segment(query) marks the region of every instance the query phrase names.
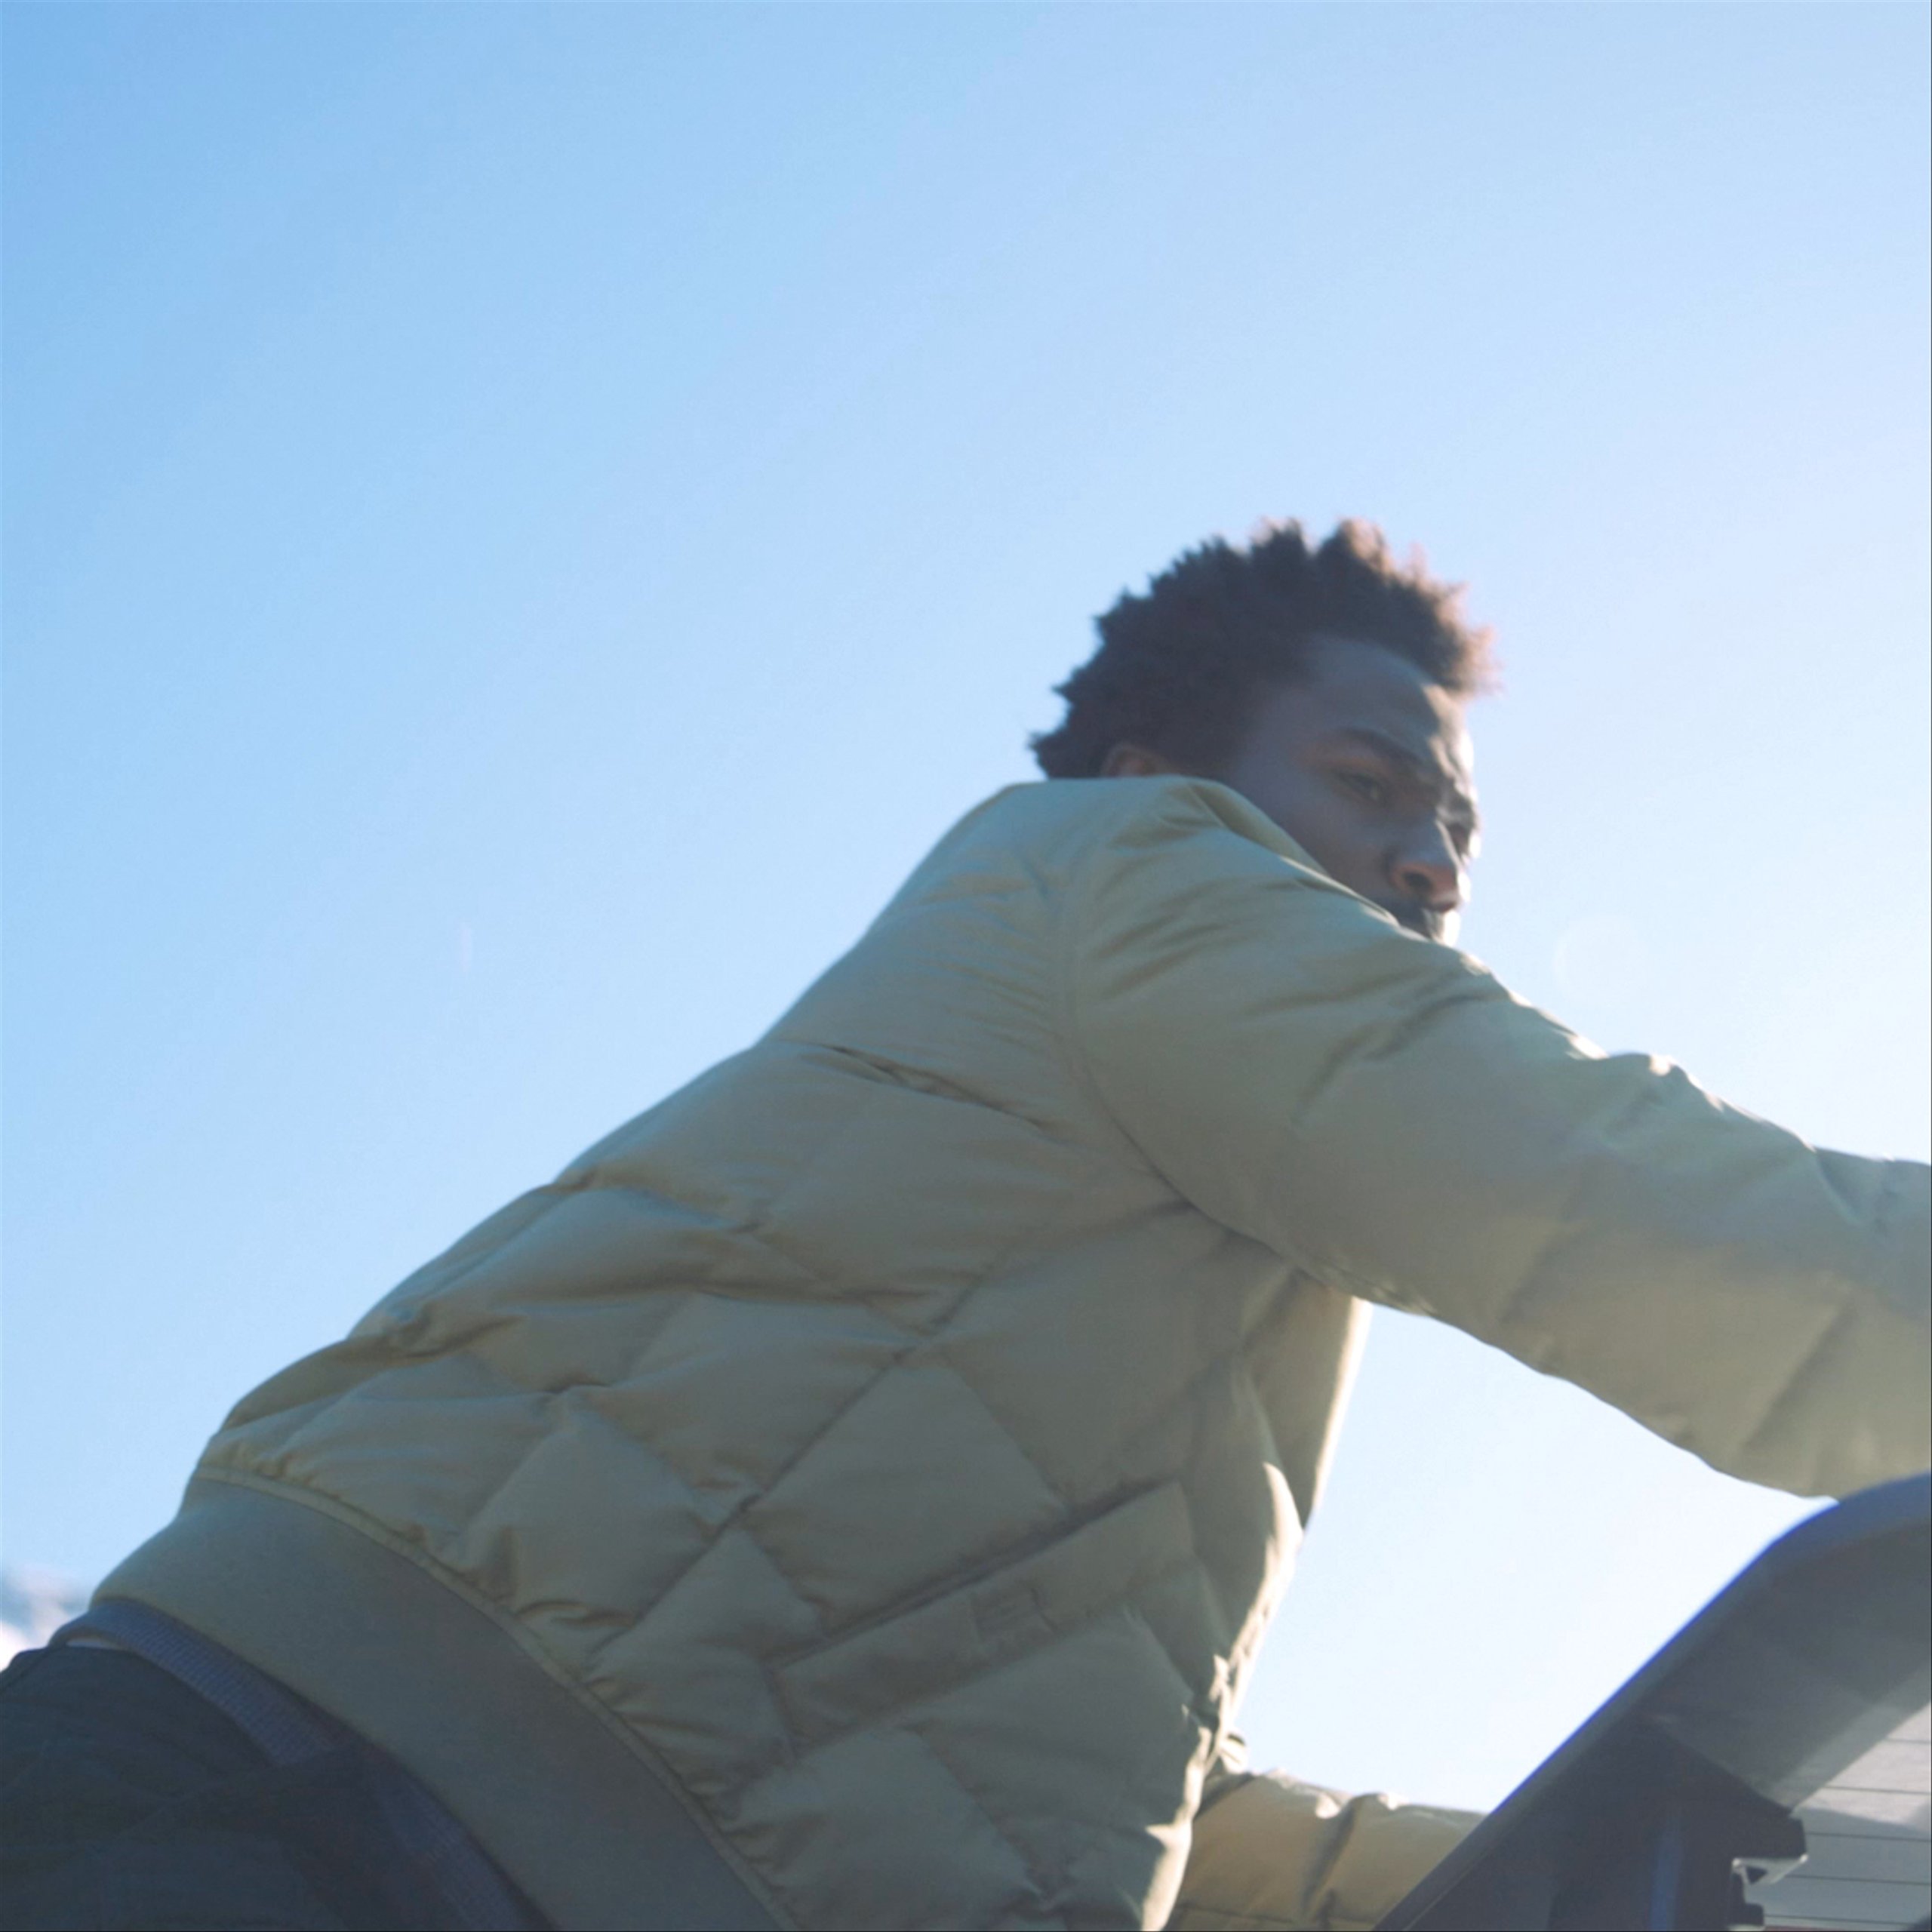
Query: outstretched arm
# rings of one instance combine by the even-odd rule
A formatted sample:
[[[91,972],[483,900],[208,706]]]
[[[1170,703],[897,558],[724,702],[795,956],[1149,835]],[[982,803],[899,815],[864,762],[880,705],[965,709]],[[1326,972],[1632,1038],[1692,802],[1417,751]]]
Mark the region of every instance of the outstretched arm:
[[[1174,1187],[1206,1212],[1349,1292],[1437,1317],[1596,1395],[1727,1473],[1801,1494],[1840,1495],[1932,1462],[1932,1199],[1925,1166],[1826,1152],[1715,1099],[1668,1062],[1601,1052],[1511,994],[1469,957],[1415,936],[1307,864],[1225,787],[1176,783],[1158,812],[1137,815],[1094,861],[1072,929],[1072,993],[1088,1079],[1118,1124]]]

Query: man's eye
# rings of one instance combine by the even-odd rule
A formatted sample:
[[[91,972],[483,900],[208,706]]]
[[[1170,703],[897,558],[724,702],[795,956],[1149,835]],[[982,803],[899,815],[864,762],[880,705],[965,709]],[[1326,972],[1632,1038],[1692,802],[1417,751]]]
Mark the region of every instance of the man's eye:
[[[1366,801],[1379,805],[1387,802],[1390,795],[1389,786],[1382,780],[1368,774],[1346,771],[1341,776],[1345,784]]]

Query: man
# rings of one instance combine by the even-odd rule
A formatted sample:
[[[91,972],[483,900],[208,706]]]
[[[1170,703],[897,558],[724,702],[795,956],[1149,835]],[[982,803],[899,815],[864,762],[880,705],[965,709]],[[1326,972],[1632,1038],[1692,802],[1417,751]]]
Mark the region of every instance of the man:
[[[1714,1100],[1667,1063],[1601,1054],[1507,992],[1451,943],[1478,832],[1463,712],[1485,661],[1453,597],[1353,525],[1312,547],[1293,524],[1193,552],[1100,620],[1101,648],[1065,687],[1066,720],[1035,746],[1048,782],[1002,792],[950,831],[859,943],[762,1039],[630,1123],[405,1282],[349,1334],[248,1397],[212,1441],[177,1520],[110,1577],[72,1643],[39,1657],[9,1696],[31,1738],[68,1740],[35,1779],[14,1869],[43,1923],[550,1923],[569,1927],[1365,1927],[1454,1843],[1469,1818],[1245,1771],[1233,1727],[1243,1683],[1320,1491],[1371,1303],[1424,1311],[1586,1388],[1723,1470],[1804,1494],[1835,1495],[1924,1466],[1928,1439],[1927,1170],[1824,1152]],[[45,1917],[109,1895],[122,1917]]]

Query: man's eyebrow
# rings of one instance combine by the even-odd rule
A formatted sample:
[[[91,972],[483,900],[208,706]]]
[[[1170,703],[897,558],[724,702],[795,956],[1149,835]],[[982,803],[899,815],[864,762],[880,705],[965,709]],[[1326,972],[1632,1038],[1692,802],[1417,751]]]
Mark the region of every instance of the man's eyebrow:
[[[1446,779],[1440,770],[1400,740],[1371,726],[1349,725],[1339,728],[1337,735],[1361,742],[1439,793],[1448,794],[1471,827],[1480,827],[1480,816],[1473,800],[1458,783]]]

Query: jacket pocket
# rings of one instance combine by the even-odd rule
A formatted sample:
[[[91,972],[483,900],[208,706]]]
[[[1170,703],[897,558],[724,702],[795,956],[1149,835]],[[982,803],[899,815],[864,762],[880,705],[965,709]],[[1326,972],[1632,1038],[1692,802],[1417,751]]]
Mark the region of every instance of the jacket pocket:
[[[1066,1634],[1127,1601],[1139,1586],[1192,1555],[1191,1524],[1183,1485],[1174,1481],[1140,1494],[1072,1528],[1047,1546],[896,1617],[774,1667],[772,1681],[795,1740],[808,1746],[949,1689]]]

